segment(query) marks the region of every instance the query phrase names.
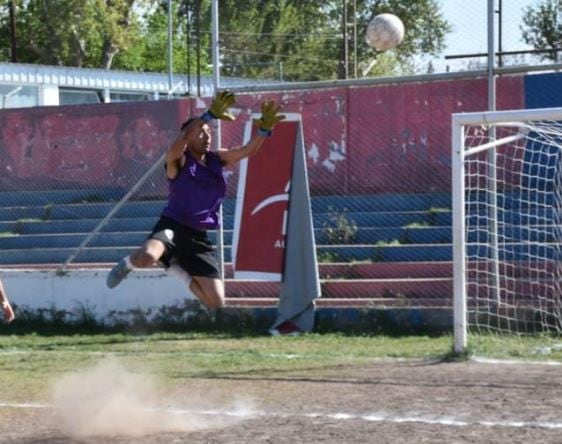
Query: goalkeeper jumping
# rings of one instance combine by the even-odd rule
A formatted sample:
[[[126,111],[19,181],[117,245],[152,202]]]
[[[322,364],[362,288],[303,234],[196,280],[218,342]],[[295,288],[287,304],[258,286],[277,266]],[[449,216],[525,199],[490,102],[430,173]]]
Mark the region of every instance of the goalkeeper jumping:
[[[152,232],[142,246],[130,255],[120,260],[107,276],[107,287],[114,288],[135,268],[151,267],[158,263],[163,264],[169,273],[183,281],[205,306],[212,308],[222,307],[226,298],[215,255],[215,247],[207,236],[207,230],[217,229],[219,225],[218,212],[226,194],[226,184],[223,174],[223,167],[234,164],[258,151],[267,137],[271,135],[274,126],[286,117],[279,114],[280,106],[273,101],[265,101],[261,107],[262,114],[259,120],[257,133],[246,145],[236,148],[211,151],[211,129],[208,123],[214,119],[233,121],[235,117],[227,111],[235,102],[235,94],[223,90],[216,95],[209,109],[199,117],[190,118],[182,125],[180,133],[168,150],[166,156],[166,172],[169,184],[168,202]]]

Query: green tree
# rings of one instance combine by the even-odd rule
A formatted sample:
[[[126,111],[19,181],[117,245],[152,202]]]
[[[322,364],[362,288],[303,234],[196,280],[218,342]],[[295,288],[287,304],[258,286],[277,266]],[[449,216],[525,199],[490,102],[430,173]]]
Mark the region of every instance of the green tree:
[[[421,54],[437,54],[443,50],[445,34],[451,29],[441,14],[437,0],[249,0],[220,0],[219,15],[222,75],[264,79],[278,79],[298,81],[340,79],[346,62],[350,74],[357,70],[360,76],[412,73],[414,56]],[[167,68],[168,37],[167,0],[14,0],[17,4],[18,45],[21,50],[20,62],[164,72]],[[173,71],[185,73],[189,62],[191,74],[199,66],[201,73],[211,73],[211,0],[173,0]],[[375,14],[392,11],[403,20],[406,30],[405,41],[395,50],[379,54],[366,44],[364,36],[367,24]],[[9,47],[7,8],[0,7],[0,40],[5,48]],[[347,8],[348,22],[343,33],[342,21],[344,4]],[[350,56],[346,60],[342,57],[344,45],[348,46]],[[10,52],[4,51],[0,56],[6,61]],[[358,37],[354,40],[354,28]]]
[[[324,34],[326,26],[326,18],[318,12],[325,2],[314,0],[274,0],[270,1],[256,0],[224,0],[220,2],[219,17],[221,48],[221,61],[226,75],[294,80],[305,74],[310,77],[315,70],[335,62],[326,59],[320,52],[325,39],[329,37]]]
[[[360,76],[411,72],[412,60],[418,54],[437,54],[444,49],[444,40],[451,27],[443,18],[437,0],[357,0],[355,12],[352,1],[332,0],[220,0],[219,16],[223,75],[291,80],[322,80],[340,78],[345,61],[342,55],[346,38],[349,51],[348,66],[350,72],[355,71],[355,62]],[[406,38],[397,50],[383,54],[377,53],[367,45],[364,35],[367,24],[376,14],[392,11],[403,20],[406,30]],[[347,7],[348,23],[345,39],[342,30],[343,6]],[[358,40],[353,42],[353,29],[356,25]],[[204,23],[203,27],[210,30],[210,23]],[[353,57],[357,46],[357,60]]]
[[[0,4],[0,61],[6,61],[10,60],[11,37],[10,22],[10,11],[9,13],[10,1],[6,1],[1,3]]]
[[[154,4],[152,8],[146,8],[141,17],[140,33],[127,50],[122,52],[115,57],[114,68],[154,72],[165,72],[168,68],[168,2],[160,0]],[[173,62],[172,71],[178,73],[185,73],[187,69],[188,49],[192,61],[190,71],[195,73],[197,57],[195,40],[198,34],[193,31],[196,21],[195,16],[197,12],[195,3],[187,10],[184,3],[176,1],[172,1],[172,58]],[[202,73],[210,73],[210,38],[209,33],[206,28],[201,34],[199,59]],[[204,15],[208,13],[208,7],[200,13]],[[188,46],[188,30],[192,31],[189,35],[190,40]],[[207,0],[199,3],[209,3]]]
[[[371,18],[382,13],[392,13],[398,16],[403,21],[405,29],[405,36],[403,42],[394,50],[389,53],[378,54],[367,45],[364,38],[360,39],[359,64],[365,75],[371,75],[376,67],[376,63],[369,69],[369,64],[372,64],[373,58],[377,63],[380,56],[391,56],[396,58],[396,63],[392,65],[390,74],[397,74],[401,73],[408,74],[413,73],[411,68],[414,57],[418,55],[437,55],[445,49],[445,37],[451,30],[451,26],[444,18],[441,11],[439,2],[435,0],[367,0],[360,3],[360,29],[363,34]]]
[[[150,0],[21,0],[16,2],[17,41],[19,61],[31,63],[84,67],[110,68],[116,54],[127,50],[130,44],[138,37],[139,23],[134,8]],[[1,23],[4,30],[6,20],[4,11],[0,10],[2,17]]]
[[[536,5],[527,7],[524,12],[523,23],[520,27],[523,39],[527,44],[532,46],[537,50],[553,50],[548,52],[538,54],[539,58],[543,60],[550,60],[554,61],[558,60],[558,51],[554,50],[562,48],[562,2],[559,0],[544,0]]]

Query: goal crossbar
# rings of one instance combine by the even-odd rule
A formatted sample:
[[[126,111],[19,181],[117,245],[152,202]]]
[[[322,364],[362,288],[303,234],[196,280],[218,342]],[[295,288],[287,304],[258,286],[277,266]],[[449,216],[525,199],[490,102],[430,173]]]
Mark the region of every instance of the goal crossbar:
[[[477,125],[479,124],[488,125],[501,122],[507,125],[517,122],[545,120],[562,120],[562,108],[536,108],[538,109],[518,110],[493,111],[458,113],[452,115],[453,126],[458,125]]]

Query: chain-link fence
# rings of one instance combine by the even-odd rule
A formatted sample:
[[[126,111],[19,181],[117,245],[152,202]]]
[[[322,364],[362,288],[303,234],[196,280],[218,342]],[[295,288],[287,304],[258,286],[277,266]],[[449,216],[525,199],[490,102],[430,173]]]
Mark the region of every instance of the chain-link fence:
[[[487,77],[434,76],[433,80],[364,84],[327,88],[238,93],[235,108],[236,122],[222,124],[222,147],[234,147],[243,144],[244,125],[267,98],[279,101],[285,112],[301,114],[302,118],[318,258],[326,297],[377,297],[386,304],[401,304],[414,299],[416,304],[451,305],[451,113],[487,109]],[[167,185],[162,157],[185,117],[202,113],[207,105],[201,100],[147,102],[141,106],[129,104],[75,106],[2,111],[0,118],[2,122],[0,240],[2,266],[38,264],[58,267],[71,260],[71,264],[111,264],[142,244],[165,204]],[[498,82],[498,108],[515,109],[562,100],[553,93],[562,80],[560,74],[519,75],[501,77]],[[224,207],[224,241],[227,279],[231,276],[231,248],[238,166],[227,170],[228,194]]]
[[[318,257],[324,296],[346,298],[375,297],[381,304],[450,306],[452,290],[451,203],[451,113],[488,110],[489,102],[489,80],[485,73],[468,71],[479,67],[469,60],[486,60],[479,52],[487,50],[487,2],[482,0],[449,10],[456,2],[443,2],[445,17],[461,16],[452,32],[455,44],[465,41],[464,47],[447,46],[453,55],[479,53],[470,58],[452,58],[459,68],[415,69],[411,72],[433,72],[420,76],[348,80],[344,83],[292,84],[237,90],[236,122],[222,124],[222,147],[242,145],[244,125],[265,99],[276,99],[286,112],[302,114],[303,128]],[[172,101],[3,110],[0,114],[0,266],[5,266],[111,264],[141,245],[165,205],[167,186],[162,158],[183,119],[204,112],[208,99],[191,98]],[[496,80],[497,109],[537,108],[562,105],[562,75],[553,71],[534,75],[541,54],[525,55],[534,59],[511,58],[507,54],[495,57],[496,65],[531,63],[530,67],[512,67]],[[510,22],[501,26],[501,51],[520,50],[521,39],[515,31],[519,21],[511,16],[535,5],[522,0],[512,9],[502,5],[491,13]],[[226,276],[230,280],[232,235],[238,167],[228,169],[228,195],[224,207],[224,233]],[[223,28],[223,39],[230,34]]]

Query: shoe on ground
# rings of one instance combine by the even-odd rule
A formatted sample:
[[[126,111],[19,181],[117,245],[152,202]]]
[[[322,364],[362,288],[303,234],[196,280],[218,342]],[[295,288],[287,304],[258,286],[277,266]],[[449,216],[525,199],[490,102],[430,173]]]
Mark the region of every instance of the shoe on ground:
[[[106,283],[108,288],[114,288],[121,283],[122,280],[126,278],[128,274],[132,271],[127,265],[124,259],[121,259],[111,270],[108,275]]]
[[[297,336],[303,333],[303,332],[297,325],[290,321],[285,321],[278,326],[268,330],[272,336]]]

